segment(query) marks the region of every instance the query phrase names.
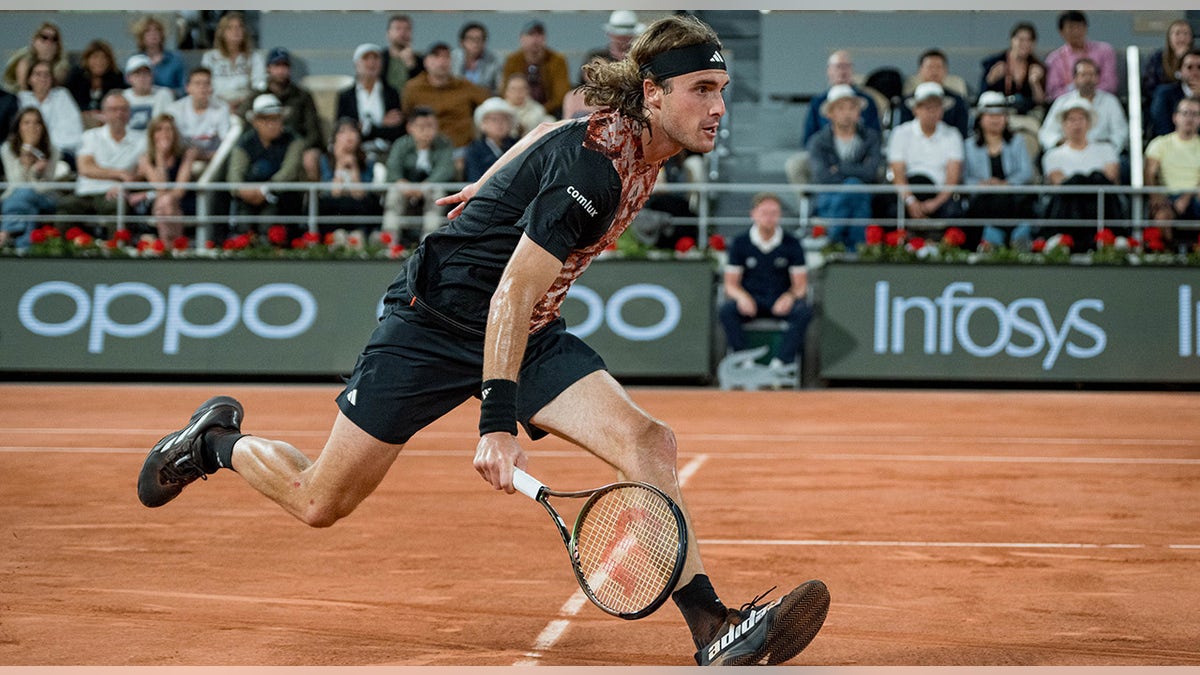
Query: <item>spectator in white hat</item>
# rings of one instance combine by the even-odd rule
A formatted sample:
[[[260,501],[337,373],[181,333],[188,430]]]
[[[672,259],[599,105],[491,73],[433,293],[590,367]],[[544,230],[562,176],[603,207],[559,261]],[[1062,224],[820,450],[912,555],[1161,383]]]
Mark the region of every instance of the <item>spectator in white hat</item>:
[[[515,145],[516,141],[512,134],[518,123],[516,109],[501,97],[493,97],[486,100],[476,108],[474,115],[475,125],[479,132],[478,138],[467,147],[465,161],[464,180],[468,182],[476,182],[506,150]]]
[[[898,126],[890,133],[887,160],[893,174],[893,183],[900,187],[907,215],[909,219],[948,218],[959,216],[961,210],[951,187],[960,182],[963,160],[963,138],[957,129],[942,121],[943,111],[953,105],[952,99],[946,97],[942,86],[935,82],[922,82],[915,88],[913,96],[906,102],[915,118]],[[912,185],[944,185],[937,192],[914,190]]]
[[[877,183],[880,178],[882,160],[880,132],[861,122],[867,99],[860,95],[848,84],[839,84],[831,87],[821,106],[820,114],[830,121],[828,125],[812,135],[807,144],[809,166],[813,183],[839,185],[857,185]],[[871,216],[871,193],[826,192],[816,194],[815,214],[825,218],[834,219],[828,230],[831,243],[841,243],[851,250],[865,239],[866,220]],[[840,222],[849,219],[856,222]]]
[[[148,56],[139,53],[129,57],[124,70],[126,82],[131,86],[121,91],[131,105],[130,130],[139,132],[147,130],[152,119],[169,110],[176,99],[171,89],[153,84],[152,62]]]
[[[371,158],[377,160],[385,156],[392,143],[404,133],[400,93],[382,78],[382,47],[372,43],[362,43],[355,50],[353,60],[355,71],[355,83],[339,92],[335,118],[349,118],[358,120],[362,131],[364,149]]]
[[[613,11],[604,27],[608,42],[606,46],[591,50],[584,59],[585,64],[598,55],[615,62],[623,59],[628,52],[633,40],[645,30],[645,24],[639,21],[636,13],[631,10],[618,9]]]
[[[1057,114],[1065,136],[1063,143],[1045,152],[1042,161],[1045,182],[1049,185],[1083,185],[1100,186],[1117,184],[1120,176],[1119,159],[1115,148],[1110,143],[1093,141],[1089,137],[1090,128],[1097,120],[1093,106],[1085,98],[1069,95]],[[1050,195],[1045,214],[1047,220],[1058,220],[1088,223],[1082,227],[1050,225],[1057,231],[1070,234],[1074,241],[1073,251],[1082,252],[1091,248],[1096,230],[1095,222],[1098,216],[1097,197],[1094,193],[1060,193]],[[1118,196],[1110,193],[1105,199],[1105,220],[1121,220],[1124,216],[1124,209]]]
[[[270,216],[279,215],[297,215],[301,213],[302,193],[294,191],[273,191],[270,184],[301,181],[304,143],[285,127],[283,121],[286,109],[275,95],[269,93],[257,95],[248,114],[252,129],[242,136],[230,155],[226,181],[238,184],[232,187],[236,215]],[[264,232],[266,223],[248,222],[242,226],[258,233]],[[292,223],[287,225],[289,243],[299,232],[299,225]]]
[[[1033,163],[1024,139],[1009,128],[1009,117],[1016,110],[1008,104],[1007,96],[999,91],[985,91],[979,96],[973,134],[966,142],[964,149],[964,185],[1020,186],[1032,184],[1034,178]],[[1027,219],[1032,217],[1033,193],[1003,193],[981,192],[968,195],[969,204],[967,217],[979,219]],[[999,248],[1009,242],[1005,229],[989,223],[983,226],[979,239]],[[1029,243],[1031,232],[1027,222],[1011,228],[1011,244],[1024,247]],[[975,227],[968,230],[968,242],[973,242]]]

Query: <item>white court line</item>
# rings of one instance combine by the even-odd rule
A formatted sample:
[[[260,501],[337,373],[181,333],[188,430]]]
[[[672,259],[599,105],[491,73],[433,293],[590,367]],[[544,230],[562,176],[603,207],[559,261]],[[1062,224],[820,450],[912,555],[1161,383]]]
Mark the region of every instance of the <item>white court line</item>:
[[[561,618],[550,621],[535,639],[532,649],[524,654],[525,658],[515,662],[513,666],[536,666],[545,651],[553,647],[570,625],[570,617],[574,616],[583,608],[587,600],[582,590],[576,590],[564,604],[558,613]],[[678,482],[681,488],[691,478],[708,459],[708,455],[702,454],[695,457],[678,472]]]
[[[819,546],[924,548],[994,548],[1017,549],[1142,549],[1163,548],[1185,550],[1200,550],[1200,545],[1184,544],[1150,545],[1145,544],[1049,542],[978,542],[879,540],[819,540],[715,539],[702,539],[697,542],[703,546],[803,546],[815,547]]]

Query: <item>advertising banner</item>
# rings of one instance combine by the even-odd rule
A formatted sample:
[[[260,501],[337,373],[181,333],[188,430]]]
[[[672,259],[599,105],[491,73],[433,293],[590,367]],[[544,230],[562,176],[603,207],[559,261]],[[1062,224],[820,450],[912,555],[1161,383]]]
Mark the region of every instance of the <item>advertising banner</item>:
[[[50,372],[332,375],[348,373],[376,323],[384,291],[400,268],[400,263],[385,261],[3,260],[0,267],[0,371]],[[562,307],[570,326],[605,358],[615,375],[709,376],[712,332],[713,272],[710,263],[674,261],[654,262],[605,261],[594,264],[575,286]]]
[[[1158,267],[927,265],[834,264],[823,267],[820,276],[822,307],[820,375],[823,379],[1132,382],[1200,382],[1200,277],[1194,269]]]

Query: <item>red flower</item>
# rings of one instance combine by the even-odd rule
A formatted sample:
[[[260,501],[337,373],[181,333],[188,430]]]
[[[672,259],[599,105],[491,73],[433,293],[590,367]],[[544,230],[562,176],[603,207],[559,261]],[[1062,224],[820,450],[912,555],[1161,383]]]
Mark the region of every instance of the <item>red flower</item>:
[[[172,248],[177,251],[182,251],[188,249],[191,243],[190,239],[185,236],[177,236],[172,243]]]
[[[827,232],[826,227],[822,225],[815,225],[812,230],[812,235],[814,238],[818,238],[826,236]]]
[[[1161,242],[1163,235],[1161,228],[1154,226],[1150,226],[1143,229],[1143,237],[1146,242],[1157,241]]]
[[[36,229],[30,233],[30,237],[31,243],[35,245],[45,243],[47,236],[43,229]]]
[[[711,234],[708,239],[708,244],[709,248],[718,251],[725,251],[727,247],[727,243],[725,237],[720,234]]]
[[[1031,244],[1031,251],[1037,253],[1044,251],[1046,244],[1046,239],[1040,237],[1033,240]]]
[[[116,249],[120,243],[114,238],[106,241],[105,246],[110,249]]]
[[[1072,236],[1068,234],[1062,234],[1059,243],[1059,247],[1072,248],[1075,244]]]
[[[393,243],[393,239],[392,235],[388,232],[380,232],[380,242],[385,245],[389,245]]]
[[[76,246],[88,246],[93,243],[94,239],[91,235],[81,230],[79,230],[78,234],[70,239]]]
[[[943,234],[943,243],[951,247],[961,247],[966,241],[966,237],[965,233],[961,228],[955,227],[948,227]]]
[[[225,241],[223,247],[226,250],[238,250],[246,248],[250,244],[249,236],[245,234],[241,234],[230,238]]]
[[[681,253],[688,252],[696,247],[696,241],[693,237],[685,236],[677,240],[675,247],[675,251]]]
[[[351,247],[356,248],[361,245],[361,240],[356,236],[348,236],[347,239],[347,245]]]
[[[319,235],[314,232],[305,232],[301,237],[305,242],[306,244],[313,245],[320,243],[321,240]]]
[[[65,238],[69,240],[74,240],[80,235],[84,234],[83,230],[77,226],[73,226],[67,230],[65,234]]]
[[[209,239],[205,241],[205,248],[210,250],[216,248],[216,242],[213,240]]]
[[[154,239],[150,246],[152,250],[156,253],[160,253],[164,252],[166,247],[165,242],[160,239]]]
[[[143,239],[139,240],[136,246],[136,250],[140,253],[145,251],[149,246],[149,242]]]
[[[335,237],[333,232],[328,232],[324,237],[323,243],[327,246],[332,246],[335,242]]]
[[[926,242],[924,238],[920,237],[913,237],[909,242],[909,246],[912,250],[916,251],[921,249],[925,246]]]
[[[1094,237],[1095,243],[1102,247],[1112,246],[1115,244],[1116,238],[1115,234],[1110,228],[1103,228],[1098,231]]]
[[[894,230],[886,233],[885,236],[885,242],[887,246],[894,247],[902,245],[903,241],[904,233],[898,230]]]
[[[878,245],[882,243],[884,238],[884,232],[882,227],[877,225],[870,225],[866,227],[865,238],[865,243],[868,245]]]
[[[308,244],[302,237],[297,237],[292,240],[291,244],[291,248],[297,250],[306,248]]]
[[[132,234],[130,230],[126,229],[117,229],[114,233],[114,239],[122,243],[126,243],[130,242],[132,238]]]
[[[43,232],[45,239],[56,239],[61,236],[61,232],[57,228],[52,225],[46,225],[39,229]]]
[[[270,243],[277,246],[282,245],[288,241],[286,227],[282,225],[273,225],[268,228],[267,236]]]
[[[389,251],[389,257],[394,259],[399,257],[405,250],[405,247],[401,244],[397,243],[390,246]]]

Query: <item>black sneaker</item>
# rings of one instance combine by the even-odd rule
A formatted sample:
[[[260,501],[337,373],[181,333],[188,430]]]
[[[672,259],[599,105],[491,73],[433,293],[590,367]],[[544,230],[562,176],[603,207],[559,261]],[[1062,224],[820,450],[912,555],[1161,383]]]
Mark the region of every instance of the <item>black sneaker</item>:
[[[823,625],[830,603],[830,595],[824,583],[818,580],[812,580],[802,584],[786,595],[764,606],[756,605],[766,594],[759,596],[736,611],[730,609],[730,616],[713,641],[694,655],[700,666],[728,666],[775,665],[791,659],[809,644]]]
[[[213,428],[222,427],[239,431],[244,409],[238,401],[228,396],[217,396],[206,401],[197,408],[185,428],[165,436],[153,447],[145,461],[138,480],[138,497],[146,507],[158,507],[175,498],[185,486],[198,479],[206,479],[206,471],[202,457],[205,432]]]

